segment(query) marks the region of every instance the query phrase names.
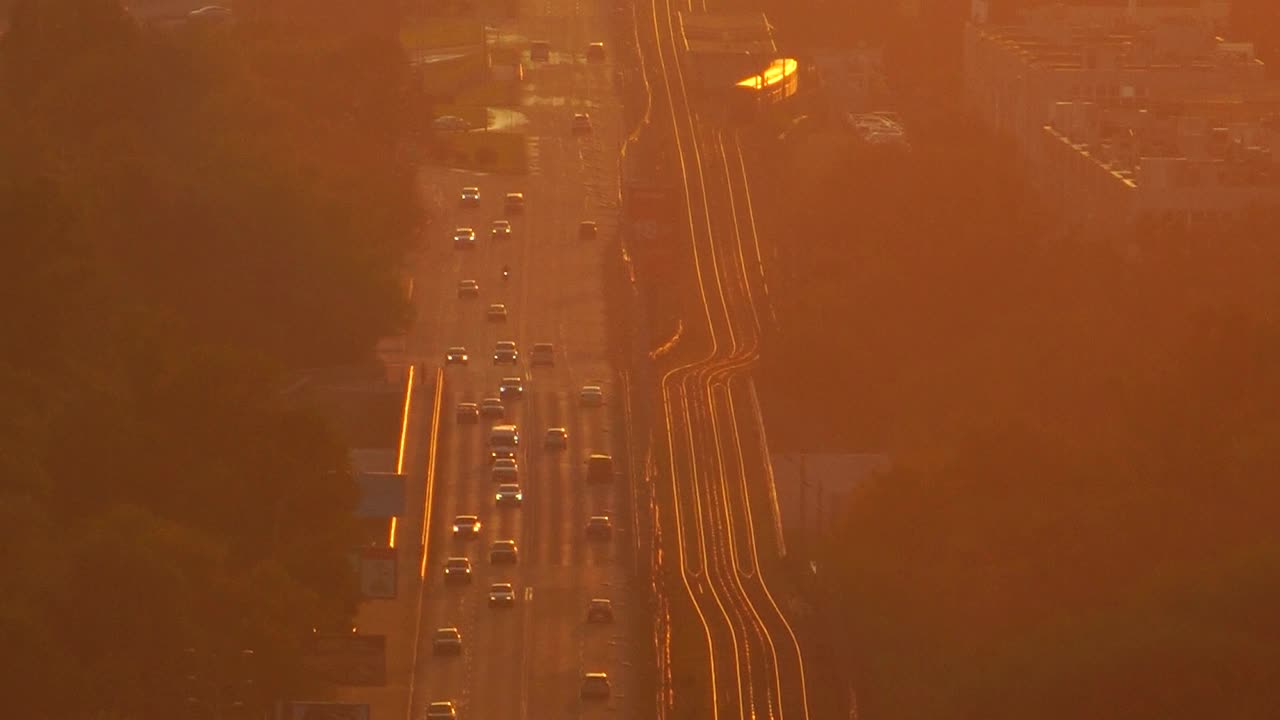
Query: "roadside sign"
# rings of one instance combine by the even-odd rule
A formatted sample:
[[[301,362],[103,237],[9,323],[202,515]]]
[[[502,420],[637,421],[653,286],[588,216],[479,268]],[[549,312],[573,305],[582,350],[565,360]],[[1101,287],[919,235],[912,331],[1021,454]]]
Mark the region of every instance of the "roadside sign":
[[[385,547],[368,547],[362,549],[359,567],[360,586],[363,597],[369,599],[394,599],[397,594],[397,552],[395,548]]]
[[[323,680],[334,684],[348,686],[384,686],[386,682],[386,640],[385,635],[341,634],[314,634],[303,656],[304,666]]]
[[[295,701],[288,703],[284,715],[285,720],[370,720],[370,710],[368,704],[362,704],[327,702]]]
[[[394,473],[378,473],[358,472],[356,478],[360,491],[360,498],[356,513],[357,517],[377,518],[403,515],[405,510],[405,492],[406,480],[405,475]]]

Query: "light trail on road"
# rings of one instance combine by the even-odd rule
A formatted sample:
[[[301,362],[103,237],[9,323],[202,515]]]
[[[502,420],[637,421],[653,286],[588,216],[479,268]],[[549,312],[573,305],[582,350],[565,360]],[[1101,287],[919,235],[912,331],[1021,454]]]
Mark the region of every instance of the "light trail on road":
[[[761,329],[758,302],[767,302],[763,263],[746,170],[737,134],[727,143],[722,130],[703,127],[688,100],[671,0],[649,0],[655,52],[644,58],[665,101],[685,205],[685,221],[704,328],[693,328],[693,343],[705,332],[705,349],[662,374],[660,386],[679,576],[702,629],[707,647],[710,717],[808,720],[809,714],[802,655],[794,633],[775,602],[761,570],[741,418],[734,398],[759,356]],[[766,447],[762,449],[765,479],[772,479]],[[746,232],[756,255],[749,269]],[[760,421],[753,396],[751,421]]]

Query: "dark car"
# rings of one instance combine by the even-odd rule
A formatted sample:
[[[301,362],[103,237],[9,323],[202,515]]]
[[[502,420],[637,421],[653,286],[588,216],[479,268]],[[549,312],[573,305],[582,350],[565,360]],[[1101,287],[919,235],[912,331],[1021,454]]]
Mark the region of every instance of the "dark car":
[[[606,673],[602,672],[589,672],[584,674],[580,691],[580,697],[587,699],[609,699],[611,692],[611,687]]]
[[[514,540],[495,540],[491,547],[489,556],[490,564],[515,564],[518,559],[518,553],[516,544]]]
[[[476,243],[476,234],[473,228],[459,227],[453,232],[452,239],[455,248],[463,249],[466,248],[474,248]]]
[[[611,519],[605,515],[596,515],[589,518],[586,527],[586,533],[588,538],[602,540],[607,540],[611,537],[612,531],[612,526]]]
[[[464,557],[451,557],[446,560],[444,568],[444,578],[447,583],[463,583],[468,584],[471,582],[472,574],[471,564],[469,559]]]
[[[612,605],[610,599],[598,598],[594,598],[590,600],[587,613],[587,621],[590,623],[599,623],[603,624],[612,623],[614,619],[614,615]]]
[[[477,536],[481,529],[481,523],[477,515],[461,514],[455,517],[452,526],[453,536],[461,538],[473,538]]]
[[[432,644],[433,653],[439,655],[456,655],[462,653],[462,639],[459,630],[455,627],[446,627],[436,629],[433,635]]]
[[[495,345],[493,360],[494,364],[509,364],[513,365],[517,363],[519,359],[519,353],[515,341],[498,341]]]
[[[539,342],[533,344],[531,364],[534,366],[554,366],[554,344],[546,342]]]
[[[514,605],[515,599],[515,594],[512,584],[508,582],[501,582],[491,584],[488,596],[488,603],[490,607],[510,607]]]
[[[462,402],[457,405],[456,412],[456,419],[459,424],[472,424],[477,423],[480,415],[479,408],[475,402]]]
[[[521,377],[510,376],[501,378],[499,389],[499,395],[503,400],[516,399],[520,399],[523,395],[523,386]]]
[[[597,483],[612,482],[615,477],[613,460],[610,455],[601,453],[593,453],[588,457],[586,469],[586,479],[588,483]]]

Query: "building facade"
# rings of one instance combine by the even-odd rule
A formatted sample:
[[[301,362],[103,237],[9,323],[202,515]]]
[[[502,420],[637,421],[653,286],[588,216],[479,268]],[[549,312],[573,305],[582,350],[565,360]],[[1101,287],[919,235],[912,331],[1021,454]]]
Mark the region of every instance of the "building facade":
[[[967,103],[987,126],[1013,139],[1032,177],[1054,208],[1069,222],[1085,226],[1129,227],[1152,226],[1210,227],[1277,200],[1277,158],[1273,154],[1280,97],[1249,43],[1228,42],[1219,35],[1229,7],[1219,0],[1205,1],[1197,5],[1129,2],[1128,7],[1046,7],[1025,13],[1020,25],[987,24],[987,3],[976,0],[964,37],[964,81]]]

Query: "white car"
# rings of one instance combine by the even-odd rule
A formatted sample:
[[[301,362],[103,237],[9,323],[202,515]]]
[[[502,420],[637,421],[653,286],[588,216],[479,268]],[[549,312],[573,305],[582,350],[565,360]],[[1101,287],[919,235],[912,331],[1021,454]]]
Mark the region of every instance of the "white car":
[[[584,407],[599,407],[603,405],[604,399],[602,388],[598,385],[590,384],[582,387],[580,391],[580,404]]]
[[[480,205],[480,191],[478,187],[470,186],[461,188],[460,203],[464,206],[470,206],[472,207]]]
[[[458,116],[450,115],[445,115],[437,118],[432,121],[432,125],[433,129],[443,131],[465,131],[471,129],[471,124],[466,120]]]
[[[491,221],[490,233],[491,239],[497,240],[510,238],[512,234],[512,227],[510,221],[503,219]]]

